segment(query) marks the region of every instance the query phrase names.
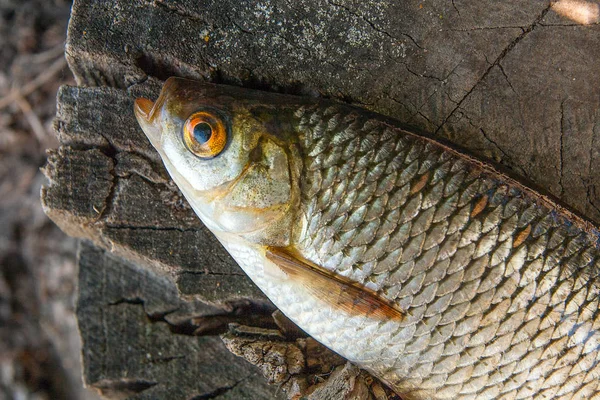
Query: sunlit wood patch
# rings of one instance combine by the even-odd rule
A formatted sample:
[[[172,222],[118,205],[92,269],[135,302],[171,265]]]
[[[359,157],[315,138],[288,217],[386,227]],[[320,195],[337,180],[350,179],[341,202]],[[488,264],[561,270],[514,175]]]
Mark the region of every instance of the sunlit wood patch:
[[[578,24],[585,25],[597,24],[600,23],[600,5],[595,1],[571,0],[561,0],[552,4],[552,8],[556,13],[573,21]]]

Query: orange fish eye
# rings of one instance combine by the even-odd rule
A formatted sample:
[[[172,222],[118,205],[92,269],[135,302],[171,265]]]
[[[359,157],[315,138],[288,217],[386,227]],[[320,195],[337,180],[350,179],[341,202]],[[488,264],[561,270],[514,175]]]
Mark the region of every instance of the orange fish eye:
[[[227,142],[227,135],[225,123],[221,118],[213,113],[206,111],[200,111],[194,113],[185,121],[183,129],[183,135],[184,141],[188,149],[197,156],[204,159],[209,159],[215,157],[223,151]]]

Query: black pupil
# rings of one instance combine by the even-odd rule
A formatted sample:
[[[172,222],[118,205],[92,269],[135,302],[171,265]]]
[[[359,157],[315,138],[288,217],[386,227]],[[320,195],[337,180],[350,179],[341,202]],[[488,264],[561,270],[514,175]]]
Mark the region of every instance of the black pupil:
[[[210,125],[206,123],[202,122],[197,124],[196,124],[193,130],[193,134],[196,141],[200,144],[204,144],[210,140],[212,133],[212,129]]]

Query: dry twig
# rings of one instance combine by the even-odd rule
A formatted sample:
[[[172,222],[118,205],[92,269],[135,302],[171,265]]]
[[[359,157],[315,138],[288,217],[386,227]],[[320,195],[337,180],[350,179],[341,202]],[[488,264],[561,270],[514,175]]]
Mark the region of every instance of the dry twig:
[[[7,95],[0,99],[0,110],[15,102],[20,97],[22,98],[30,94],[47,82],[52,78],[66,66],[66,59],[63,56],[54,62],[42,73],[25,85],[20,88],[11,91]]]
[[[33,54],[28,54],[20,56],[19,59],[20,62],[26,61],[29,63],[39,64],[47,62],[56,58],[64,54],[65,48],[65,43],[61,41],[61,43],[53,47],[41,52]]]
[[[39,143],[43,145],[48,139],[46,130],[37,115],[33,110],[29,102],[23,97],[17,95],[15,98],[15,102],[21,110],[26,120],[32,129]]]

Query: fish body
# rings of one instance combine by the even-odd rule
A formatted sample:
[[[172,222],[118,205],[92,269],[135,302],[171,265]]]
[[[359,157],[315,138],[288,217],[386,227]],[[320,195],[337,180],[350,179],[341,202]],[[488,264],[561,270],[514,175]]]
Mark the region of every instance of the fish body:
[[[486,164],[466,156],[434,140],[405,131],[393,120],[359,109],[329,101],[278,95],[174,78],[168,80],[156,102],[138,98],[135,111],[141,126],[161,156],[166,168],[200,218],[255,283],[281,311],[321,343],[373,373],[406,399],[524,399],[600,397],[600,330],[597,232],[593,225]]]

